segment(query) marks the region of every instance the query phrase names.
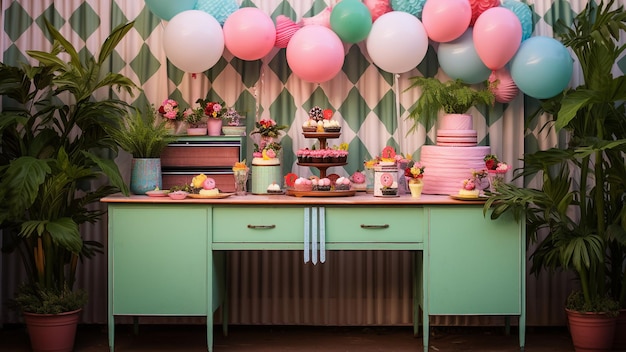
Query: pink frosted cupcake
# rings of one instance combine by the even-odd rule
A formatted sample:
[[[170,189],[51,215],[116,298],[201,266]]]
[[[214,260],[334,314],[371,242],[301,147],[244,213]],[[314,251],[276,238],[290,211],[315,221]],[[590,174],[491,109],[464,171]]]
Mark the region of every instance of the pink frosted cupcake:
[[[300,177],[294,181],[294,190],[299,191],[312,191],[313,187],[312,181],[308,179],[303,177]]]

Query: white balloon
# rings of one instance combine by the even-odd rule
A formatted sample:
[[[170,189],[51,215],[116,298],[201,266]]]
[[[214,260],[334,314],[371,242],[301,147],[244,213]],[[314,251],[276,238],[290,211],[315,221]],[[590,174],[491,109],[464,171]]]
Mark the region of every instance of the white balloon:
[[[222,55],[224,50],[224,37],[222,28],[217,20],[212,16],[205,12],[197,10],[190,10],[179,13],[171,19],[164,30],[163,39],[165,54],[174,66],[184,71],[192,73],[197,73],[205,71],[212,67],[218,62]]]
[[[369,55],[376,66],[388,72],[395,73],[402,73],[410,71],[418,65],[424,58],[428,49],[428,37],[425,29],[421,21],[416,17],[408,13],[401,11],[393,11],[384,14],[375,21],[366,40],[366,45]]]

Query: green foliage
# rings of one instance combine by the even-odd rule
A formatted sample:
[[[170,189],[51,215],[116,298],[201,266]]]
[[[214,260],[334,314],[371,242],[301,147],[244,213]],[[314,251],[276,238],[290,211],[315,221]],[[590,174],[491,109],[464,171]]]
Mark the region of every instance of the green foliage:
[[[579,290],[574,290],[568,297],[566,301],[566,308],[570,310],[581,312],[586,312],[605,313],[611,317],[617,317],[619,314],[619,303],[610,297],[606,296],[598,298],[596,301],[589,303],[585,301],[584,294]]]
[[[414,125],[409,132],[415,131],[420,121],[428,131],[435,123],[440,111],[450,114],[465,114],[472,106],[487,105],[493,105],[495,101],[495,97],[493,93],[485,87],[482,89],[475,89],[459,80],[455,80],[444,82],[439,81],[437,78],[428,77],[410,77],[411,84],[406,90],[413,89],[417,87],[421,88],[421,95],[411,111],[408,117],[414,121]]]
[[[126,117],[123,124],[120,128],[111,129],[109,132],[112,137],[121,148],[132,154],[134,158],[159,158],[161,153],[168,144],[176,140],[175,136],[170,135],[165,121],[158,121],[156,112],[151,107],[145,107],[143,114],[140,110],[135,110]]]
[[[39,314],[57,314],[76,310],[83,307],[87,301],[87,293],[83,290],[77,290],[73,291],[66,287],[59,289],[50,289],[40,288],[36,286],[28,285],[23,285],[19,290],[13,302],[21,311]]]
[[[91,257],[101,250],[101,243],[83,240],[79,230],[80,224],[98,222],[105,212],[94,206],[101,198],[117,192],[130,193],[113,159],[119,148],[107,132],[120,125],[129,107],[125,102],[112,98],[96,101],[93,93],[103,88],[123,90],[130,93],[138,87],[125,76],[105,71],[104,63],[122,38],[133,26],[132,22],[116,28],[102,45],[98,59],[91,57],[81,60],[75,48],[48,22],[46,26],[54,41],[51,52],[27,51],[38,62],[38,66],[27,65],[11,66],[0,63],[0,94],[6,99],[0,117],[0,224],[3,238],[3,250],[20,252],[28,277],[28,287],[37,288],[37,295],[31,296],[53,300],[53,294],[73,289],[78,260]],[[61,54],[70,59],[66,62],[61,59]]]
[[[564,149],[555,148],[524,155],[524,168],[518,176],[543,175],[542,189],[526,189],[504,184],[485,204],[485,209],[493,207],[492,218],[496,218],[506,212],[512,212],[518,219],[525,215],[530,242],[538,244],[531,256],[533,264],[531,271],[537,274],[542,268],[574,270],[580,280],[582,303],[578,306],[589,308],[601,303],[608,294],[620,303],[621,307],[626,307],[626,211],[623,206],[626,201],[626,161],[624,157],[626,150],[626,111],[623,103],[626,98],[626,81],[623,76],[613,78],[611,72],[613,65],[624,50],[626,45],[618,45],[620,32],[626,30],[626,14],[622,6],[611,12],[614,0],[606,4],[589,4],[574,20],[572,29],[560,23],[560,39],[578,56],[586,82],[572,90],[568,89],[556,97],[542,101],[542,111],[550,113],[553,119],[547,123],[558,130],[563,129],[569,134],[568,146]],[[542,229],[547,229],[547,236],[537,236]]]

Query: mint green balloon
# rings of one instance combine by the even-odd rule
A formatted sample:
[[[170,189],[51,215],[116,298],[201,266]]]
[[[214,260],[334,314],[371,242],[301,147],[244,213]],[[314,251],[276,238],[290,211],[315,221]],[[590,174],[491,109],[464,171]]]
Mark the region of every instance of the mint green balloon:
[[[350,43],[357,43],[365,39],[368,35],[372,27],[372,19],[370,11],[365,4],[358,0],[341,0],[332,10],[330,20],[331,28],[342,41]]]
[[[145,0],[147,7],[156,15],[162,19],[168,21],[176,15],[181,12],[194,9],[196,5],[197,0]]]

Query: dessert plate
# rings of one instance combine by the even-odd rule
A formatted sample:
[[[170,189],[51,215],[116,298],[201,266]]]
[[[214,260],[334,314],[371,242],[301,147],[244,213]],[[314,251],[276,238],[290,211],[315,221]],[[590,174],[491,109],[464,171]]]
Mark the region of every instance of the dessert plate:
[[[234,194],[235,193],[220,193],[216,195],[207,195],[193,194],[189,194],[188,197],[196,199],[219,199],[226,198]]]
[[[147,195],[151,197],[164,197],[168,195],[169,191],[170,190],[153,190],[145,192],[146,194]]]
[[[467,196],[456,194],[451,194],[450,196],[452,199],[466,201],[478,201],[482,202],[488,199],[490,197],[484,196],[477,196],[479,197],[471,196]]]

